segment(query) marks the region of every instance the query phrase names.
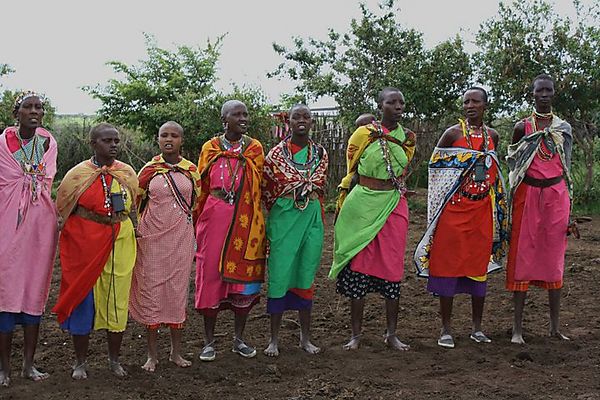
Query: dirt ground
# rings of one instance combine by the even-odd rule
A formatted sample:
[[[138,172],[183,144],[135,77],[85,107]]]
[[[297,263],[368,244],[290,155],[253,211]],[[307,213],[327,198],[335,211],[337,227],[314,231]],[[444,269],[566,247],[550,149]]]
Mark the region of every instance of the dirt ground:
[[[123,341],[122,361],[130,375],[120,380],[108,373],[105,338],[101,331],[92,334],[87,381],[74,382],[70,377],[73,352],[69,336],[59,329],[54,317],[48,315],[43,322],[36,359],[39,368],[52,374],[47,381],[39,383],[27,381],[17,375],[21,361],[22,333],[16,333],[13,343],[13,382],[9,389],[0,388],[0,399],[289,399],[478,399],[568,399],[585,400],[600,399],[600,302],[597,297],[600,280],[600,218],[581,226],[582,240],[570,240],[566,260],[565,283],[562,300],[562,331],[573,339],[565,343],[548,337],[548,309],[546,292],[538,289],[531,290],[525,312],[525,346],[510,345],[512,310],[510,295],[503,288],[504,277],[502,273],[491,276],[484,319],[484,330],[494,341],[490,344],[476,344],[470,340],[470,304],[464,295],[455,300],[454,325],[456,348],[448,351],[435,345],[440,326],[437,299],[427,293],[425,280],[416,279],[410,253],[424,228],[426,216],[421,213],[412,213],[409,245],[405,256],[406,276],[402,286],[401,307],[398,335],[412,346],[409,352],[393,352],[384,345],[382,336],[385,322],[381,299],[372,294],[366,306],[362,348],[350,353],[340,348],[350,335],[348,302],[335,293],[335,284],[326,278],[332,255],[331,215],[329,215],[323,262],[316,281],[317,290],[313,313],[313,341],[324,350],[314,357],[298,349],[298,331],[295,313],[286,314],[281,333],[280,358],[272,359],[263,355],[262,350],[267,344],[269,323],[264,300],[252,311],[247,328],[247,341],[260,349],[257,358],[246,360],[231,352],[232,313],[221,314],[218,326],[217,359],[211,363],[200,362],[197,357],[203,341],[201,319],[191,307],[184,335],[184,351],[193,362],[192,368],[180,369],[168,362],[169,337],[167,331],[160,330],[161,363],[154,375],[139,368],[145,360],[145,331],[136,323],[130,322]],[[59,272],[56,268],[48,308],[56,302]]]

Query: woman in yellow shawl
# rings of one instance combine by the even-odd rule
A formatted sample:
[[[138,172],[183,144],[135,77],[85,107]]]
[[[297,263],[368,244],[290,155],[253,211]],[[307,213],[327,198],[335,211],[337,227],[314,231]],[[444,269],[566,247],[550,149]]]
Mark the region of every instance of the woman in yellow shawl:
[[[59,247],[62,276],[58,301],[52,311],[57,314],[61,327],[71,333],[75,350],[76,362],[71,376],[75,379],[87,379],[86,361],[89,344],[89,335],[92,329],[107,331],[109,363],[109,369],[120,378],[128,374],[119,363],[119,352],[128,317],[128,305],[132,273],[136,256],[136,243],[133,224],[129,216],[135,202],[134,196],[138,187],[138,180],[134,171],[130,166],[115,159],[120,141],[117,129],[109,124],[101,123],[90,130],[90,142],[95,155],[71,169],[62,180],[57,193],[57,206],[63,225],[59,241]]]

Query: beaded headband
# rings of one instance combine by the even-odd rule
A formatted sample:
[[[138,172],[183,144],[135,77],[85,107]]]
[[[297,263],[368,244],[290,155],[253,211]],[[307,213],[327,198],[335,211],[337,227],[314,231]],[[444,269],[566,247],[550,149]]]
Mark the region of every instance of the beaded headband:
[[[28,91],[24,91],[20,94],[17,97],[15,101],[14,108],[16,110],[18,110],[23,102],[27,99],[33,97],[38,97],[40,100],[43,106],[46,100],[45,96],[43,94],[39,94],[33,91],[29,90]]]

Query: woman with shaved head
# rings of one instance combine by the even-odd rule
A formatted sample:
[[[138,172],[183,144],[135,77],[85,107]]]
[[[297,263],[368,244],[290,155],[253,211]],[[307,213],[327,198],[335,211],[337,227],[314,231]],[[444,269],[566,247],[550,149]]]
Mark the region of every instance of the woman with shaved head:
[[[264,279],[265,263],[265,250],[264,246],[265,224],[260,202],[264,155],[262,146],[259,141],[247,136],[249,116],[246,105],[238,100],[230,100],[223,104],[221,114],[224,132],[203,144],[199,160],[199,170],[201,174],[201,191],[197,204],[196,213],[200,216],[196,227],[197,243],[196,262],[197,260],[195,306],[204,318],[205,337],[206,343],[200,355],[201,361],[213,361],[216,356],[214,333],[217,315],[221,310],[230,309],[234,312],[234,335],[232,351],[246,358],[254,357],[257,351],[244,342],[243,335],[248,313],[259,300],[260,286]]]
[[[163,124],[158,131],[158,142],[161,152],[146,164],[138,174],[140,187],[137,201],[140,219],[137,231],[138,250],[132,283],[130,302],[130,316],[147,328],[148,358],[142,369],[153,373],[158,363],[158,349],[157,336],[160,325],[168,325],[171,333],[171,351],[169,360],[180,367],[189,367],[192,363],[181,356],[182,330],[186,315],[189,281],[195,250],[195,241],[192,211],[199,192],[200,177],[196,165],[181,156],[181,149],[183,141],[183,128],[176,122],[170,121]]]

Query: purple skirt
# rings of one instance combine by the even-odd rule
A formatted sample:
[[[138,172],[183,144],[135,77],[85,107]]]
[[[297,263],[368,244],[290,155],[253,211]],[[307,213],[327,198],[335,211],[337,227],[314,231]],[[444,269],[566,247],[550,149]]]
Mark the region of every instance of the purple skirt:
[[[290,291],[288,291],[284,297],[280,298],[268,298],[267,303],[267,314],[278,314],[282,313],[287,310],[304,310],[311,309],[313,301],[309,299],[305,299]]]
[[[427,290],[436,295],[443,297],[451,297],[462,293],[471,295],[475,297],[486,297],[487,281],[479,282],[466,277],[433,277],[429,276],[428,281]]]

